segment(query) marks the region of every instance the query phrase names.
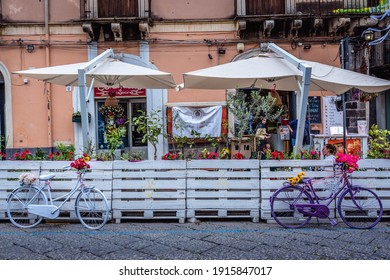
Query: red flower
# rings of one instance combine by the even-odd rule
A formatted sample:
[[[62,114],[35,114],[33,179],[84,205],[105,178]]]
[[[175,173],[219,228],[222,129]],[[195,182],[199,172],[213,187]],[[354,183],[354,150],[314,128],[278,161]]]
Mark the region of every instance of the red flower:
[[[242,153],[238,152],[236,153],[232,156],[234,160],[235,159],[244,159],[244,155]]]
[[[284,159],[284,157],[283,153],[276,150],[275,151],[271,153],[271,157],[276,160],[280,160]]]

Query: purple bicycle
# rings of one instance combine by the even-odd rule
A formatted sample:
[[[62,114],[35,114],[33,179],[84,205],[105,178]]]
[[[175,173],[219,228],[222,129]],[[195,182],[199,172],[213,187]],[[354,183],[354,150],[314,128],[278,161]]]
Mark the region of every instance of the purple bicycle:
[[[316,192],[312,183],[315,179],[311,178],[304,179],[299,183],[294,185],[289,182],[284,183],[283,187],[279,189],[270,197],[271,211],[272,216],[278,224],[286,228],[299,228],[305,225],[314,217],[318,219],[323,218],[328,219],[332,225],[337,225],[337,220],[330,218],[331,211],[329,207],[333,201],[337,202],[337,208],[339,215],[345,224],[352,228],[359,229],[368,229],[377,225],[381,218],[383,213],[383,207],[380,199],[375,192],[369,189],[355,185],[352,185],[348,177],[348,173],[343,169],[342,165],[336,164],[334,182],[331,187],[323,186],[321,187],[330,189],[330,194],[325,197],[319,197]]]

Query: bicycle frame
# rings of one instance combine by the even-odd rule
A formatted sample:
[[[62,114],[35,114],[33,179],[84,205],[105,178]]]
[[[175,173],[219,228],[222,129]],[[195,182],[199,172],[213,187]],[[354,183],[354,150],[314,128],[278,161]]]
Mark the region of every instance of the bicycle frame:
[[[85,173],[85,169],[84,171],[78,172],[78,179],[74,187],[67,193],[61,196],[54,198],[52,198],[50,180],[46,181],[44,185],[41,189],[41,191],[44,191],[45,187],[47,189],[48,197],[48,201],[51,205],[55,205],[52,203],[63,199],[65,200],[56,207],[60,210],[64,204],[69,201],[69,200],[79,189],[80,188],[84,187],[85,185],[83,181],[83,177]]]
[[[338,177],[340,182],[341,182],[340,186],[336,192],[332,192],[329,196],[330,197],[319,197],[316,192],[312,184],[312,180],[308,180],[310,181],[304,183],[304,189],[309,192],[312,197],[317,204],[320,204],[320,201],[324,201],[329,200],[326,204],[322,204],[328,206],[339,196],[339,194],[342,192],[347,188],[351,189],[351,183],[349,182],[347,173],[345,171],[341,170],[341,171],[335,174],[335,178],[337,174],[338,175],[343,175],[341,176],[337,176]]]
[[[78,179],[74,187],[67,193],[61,196],[54,198],[52,198],[51,189],[51,180],[47,180],[42,186],[39,182],[39,184],[34,184],[39,190],[31,199],[30,201],[34,201],[35,199],[39,194],[39,192],[43,192],[44,193],[46,188],[48,202],[47,206],[48,205],[55,206],[55,208],[52,212],[52,214],[58,210],[60,210],[66,202],[68,202],[71,197],[81,188],[85,186],[84,181],[83,183],[83,178],[85,174],[85,170],[78,172]],[[57,206],[52,203],[63,199],[65,200],[62,202]],[[29,203],[24,206],[26,207],[29,206]]]
[[[302,190],[300,194],[298,195],[297,200],[301,197],[305,191],[310,195],[315,203],[313,204],[297,204],[293,203],[297,208],[300,213],[314,217],[321,218],[329,218],[333,224],[333,221],[329,217],[330,212],[329,205],[343,192],[347,189],[352,190],[352,185],[348,179],[348,175],[347,175],[346,171],[342,170],[336,175],[341,174],[340,179],[341,185],[336,192],[332,192],[329,197],[319,197],[316,192],[314,188],[312,183],[312,179],[310,179],[302,184],[301,183]],[[330,200],[326,204],[319,201],[325,201]],[[358,206],[354,200],[354,198],[352,198],[354,204]],[[350,193],[353,195],[353,192]]]

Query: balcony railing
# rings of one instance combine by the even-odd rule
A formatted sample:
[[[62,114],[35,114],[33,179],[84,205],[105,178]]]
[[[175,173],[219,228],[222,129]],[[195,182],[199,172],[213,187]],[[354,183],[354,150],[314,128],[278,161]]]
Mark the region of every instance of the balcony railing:
[[[371,52],[370,59],[370,68],[376,67],[389,66],[390,64],[390,40],[386,40],[382,43],[374,46]]]
[[[81,6],[81,19],[93,19],[116,18],[140,18],[148,16],[149,0],[81,0],[80,8]]]
[[[266,1],[262,0],[246,0],[246,14],[249,15],[295,14],[327,15],[347,14],[351,14],[355,13],[360,14],[381,13],[390,8],[390,0],[270,0]]]

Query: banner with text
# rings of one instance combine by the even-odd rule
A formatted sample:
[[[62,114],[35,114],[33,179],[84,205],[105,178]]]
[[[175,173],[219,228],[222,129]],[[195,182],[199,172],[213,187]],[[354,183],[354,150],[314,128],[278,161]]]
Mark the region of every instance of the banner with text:
[[[172,130],[173,136],[184,136],[191,137],[191,131],[193,130],[201,134],[201,137],[205,137],[207,134],[213,137],[221,137],[222,108],[222,106],[213,106],[211,107],[205,107],[201,108],[197,107],[172,107]]]

